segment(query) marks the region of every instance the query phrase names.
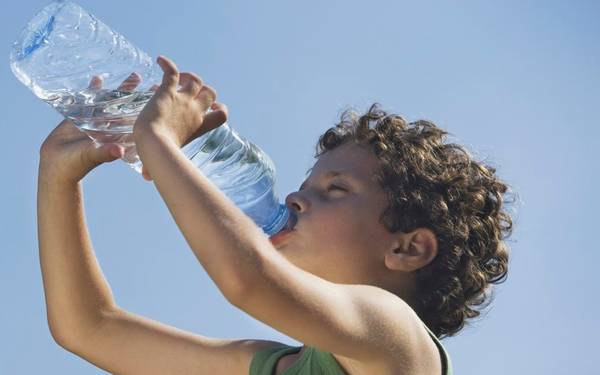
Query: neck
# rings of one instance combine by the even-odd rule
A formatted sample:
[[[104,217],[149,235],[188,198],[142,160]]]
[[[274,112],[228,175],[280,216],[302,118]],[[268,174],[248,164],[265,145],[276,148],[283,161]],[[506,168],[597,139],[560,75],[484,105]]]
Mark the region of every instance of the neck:
[[[414,309],[416,310],[417,305],[414,291],[416,290],[415,285],[415,281],[414,272],[406,273],[402,273],[394,272],[389,278],[379,285],[382,288],[394,294],[400,298]]]

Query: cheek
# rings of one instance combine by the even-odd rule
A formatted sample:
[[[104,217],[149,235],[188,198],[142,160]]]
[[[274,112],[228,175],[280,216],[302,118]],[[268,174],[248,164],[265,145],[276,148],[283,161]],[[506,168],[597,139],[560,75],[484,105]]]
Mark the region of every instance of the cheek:
[[[373,240],[368,238],[373,236],[373,227],[372,218],[368,218],[360,209],[354,209],[344,207],[338,210],[332,210],[322,217],[314,227],[316,238],[321,239],[321,243],[323,247],[339,247],[349,249],[359,247],[363,247]]]
[[[379,221],[379,217],[372,207],[361,206],[351,211],[343,221],[341,230],[344,234],[344,242],[349,246],[370,250],[378,247],[382,245],[382,241],[386,238],[386,232],[385,228]]]

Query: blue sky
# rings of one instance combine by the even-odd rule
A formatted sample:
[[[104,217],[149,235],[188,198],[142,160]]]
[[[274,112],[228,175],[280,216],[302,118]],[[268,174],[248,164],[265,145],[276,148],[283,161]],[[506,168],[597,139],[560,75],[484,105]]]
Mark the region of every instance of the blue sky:
[[[495,301],[485,316],[444,342],[458,374],[597,374],[596,353],[600,307],[596,268],[600,261],[595,234],[600,206],[594,188],[600,182],[597,154],[600,133],[594,109],[600,107],[600,3],[592,1],[418,2],[392,1],[213,2],[136,0],[124,2],[80,0],[80,4],[151,55],[163,54],[173,59],[183,71],[194,71],[219,92],[220,100],[230,107],[230,125],[265,150],[276,163],[281,197],[298,188],[311,164],[317,136],[334,124],[342,110],[350,106],[362,111],[377,100],[385,110],[403,115],[407,120],[428,119],[449,131],[481,159],[488,160],[521,197],[515,209],[515,231],[510,241],[512,254],[508,280],[497,289]],[[96,168],[83,182],[88,225],[97,256],[119,305],[126,310],[190,331],[210,337],[272,339],[299,346],[296,341],[268,327],[227,303],[190,251],[155,188],[119,161]],[[1,186],[0,317],[0,374],[99,374],[106,373],[56,345],[47,327],[37,244],[36,210],[37,168],[40,144],[61,119],[58,113],[40,101],[12,75],[8,62],[9,47],[31,16],[48,2],[28,0],[6,3],[0,16],[0,38],[6,60],[0,73],[4,144],[0,151],[3,177]]]

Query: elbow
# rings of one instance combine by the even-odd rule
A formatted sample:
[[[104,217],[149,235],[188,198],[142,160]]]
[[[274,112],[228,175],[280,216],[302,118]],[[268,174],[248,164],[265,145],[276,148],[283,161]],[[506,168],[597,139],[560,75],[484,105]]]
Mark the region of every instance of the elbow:
[[[270,272],[267,270],[272,269],[274,259],[278,254],[274,254],[269,260],[265,256],[259,255],[251,259],[252,264],[247,263],[242,268],[237,270],[235,277],[229,277],[227,282],[222,285],[227,285],[222,292],[227,301],[238,308],[247,311],[246,307],[250,304],[257,294],[264,290],[265,286],[268,286],[272,277],[269,276]],[[255,254],[262,254],[258,250]]]
[[[228,285],[220,290],[223,295],[229,303],[241,309],[243,308],[243,302],[247,300],[249,293],[251,289],[247,281],[239,280],[233,281],[229,279]]]
[[[221,291],[226,300],[233,305],[243,310],[245,304],[247,304],[253,293],[259,286],[259,280],[261,272],[257,268],[251,267],[246,267],[243,271],[237,272],[235,276],[228,277],[226,282],[222,283],[223,287]]]
[[[75,320],[63,320],[59,322],[48,318],[48,325],[50,333],[54,341],[61,347],[70,352],[74,353],[94,335],[103,325],[107,318],[112,313],[109,311],[103,311],[93,317],[93,319],[88,319],[79,321]]]
[[[246,238],[235,243],[240,249],[228,250],[229,256],[220,262],[220,267],[205,267],[211,277],[227,301],[237,307],[242,308],[253,294],[267,283],[269,273],[278,259],[283,258],[283,256],[273,249],[268,248],[272,246],[260,228],[254,226],[254,233],[248,233]]]
[[[57,328],[54,324],[49,323],[48,325],[51,336],[55,342],[57,344],[64,349],[68,351],[72,352],[74,347],[70,335],[67,335],[65,331]]]

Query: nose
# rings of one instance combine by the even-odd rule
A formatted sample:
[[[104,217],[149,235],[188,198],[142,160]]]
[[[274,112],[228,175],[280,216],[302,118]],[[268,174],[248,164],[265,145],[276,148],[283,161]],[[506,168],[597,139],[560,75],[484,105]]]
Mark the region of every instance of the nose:
[[[301,212],[305,212],[309,208],[310,204],[308,200],[299,192],[293,192],[288,195],[285,200],[286,205],[292,210],[298,213]]]

